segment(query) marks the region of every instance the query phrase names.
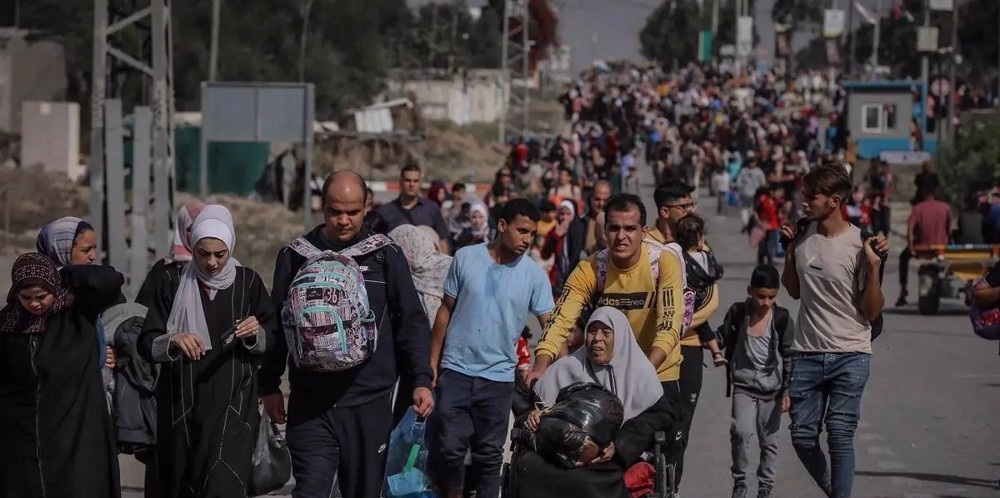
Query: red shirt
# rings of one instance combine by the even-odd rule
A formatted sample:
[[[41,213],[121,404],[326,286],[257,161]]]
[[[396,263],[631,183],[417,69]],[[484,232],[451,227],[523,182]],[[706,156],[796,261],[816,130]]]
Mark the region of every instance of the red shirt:
[[[913,207],[909,219],[909,226],[915,230],[913,240],[915,245],[945,245],[949,244],[950,212],[949,204],[936,200],[926,200]]]
[[[531,368],[531,355],[528,340],[522,337],[517,340],[517,346],[516,350],[518,359],[517,366],[518,370]]]
[[[767,194],[762,194],[759,199],[758,204],[757,216],[765,230],[778,230],[780,225],[778,211],[778,205],[777,201]]]

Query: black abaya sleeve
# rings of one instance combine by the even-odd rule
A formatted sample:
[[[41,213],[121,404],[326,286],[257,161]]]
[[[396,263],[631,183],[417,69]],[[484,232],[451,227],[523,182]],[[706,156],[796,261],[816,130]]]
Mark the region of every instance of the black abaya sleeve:
[[[167,334],[166,325],[173,302],[176,290],[173,286],[168,270],[155,273],[151,272],[143,286],[145,290],[142,304],[147,307],[147,313],[142,331],[139,336],[137,348],[140,355],[149,362],[163,361],[155,359],[154,350],[154,340],[158,343],[157,339]]]
[[[95,320],[102,311],[115,304],[121,295],[121,288],[124,283],[124,276],[112,267],[99,265],[76,265],[64,267],[61,271],[64,286],[70,290],[74,296],[74,308],[89,319]]]
[[[253,354],[262,354],[273,350],[277,333],[277,316],[270,296],[260,276],[255,272],[247,268],[250,275],[249,285],[250,297],[252,305],[251,314],[256,317],[261,329],[256,338],[248,338],[243,341],[246,346]]]
[[[615,457],[626,469],[639,460],[643,452],[652,449],[654,434],[659,431],[669,431],[680,419],[677,407],[672,406],[668,398],[664,396],[654,405],[639,415],[625,422],[614,441],[615,449]]]

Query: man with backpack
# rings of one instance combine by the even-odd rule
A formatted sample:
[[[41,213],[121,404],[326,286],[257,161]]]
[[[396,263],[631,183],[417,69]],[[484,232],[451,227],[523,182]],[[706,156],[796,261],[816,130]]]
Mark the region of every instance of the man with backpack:
[[[264,409],[274,422],[285,423],[284,399],[279,386],[287,363],[289,367],[289,392],[287,437],[296,484],[293,494],[298,498],[328,498],[336,482],[343,497],[378,498],[381,492],[388,439],[393,423],[392,392],[398,377],[408,377],[416,388],[399,396],[412,396],[414,411],[425,418],[433,408],[429,328],[404,255],[390,240],[363,228],[367,190],[364,180],[354,172],[342,171],[329,175],[322,189],[324,223],[280,251],[276,259],[272,298],[283,319],[274,349],[263,360],[258,381]]]
[[[790,240],[786,253],[782,282],[791,298],[801,301],[792,349],[792,376],[788,389],[791,402],[791,434],[793,445],[800,460],[820,487],[830,498],[847,498],[851,496],[855,466],[853,440],[860,413],[861,398],[869,375],[873,336],[878,330],[885,301],[881,288],[881,269],[889,243],[882,235],[863,237],[861,230],[844,219],[840,212],[841,205],[848,200],[853,184],[842,166],[822,166],[806,174],[804,213],[808,222],[801,228],[786,224],[782,229],[783,237]],[[819,435],[823,422],[827,427],[830,452],[830,463],[819,445]]]
[[[681,356],[679,342],[685,313],[683,293],[682,266],[679,258],[667,254],[663,247],[646,241],[646,211],[642,199],[632,194],[619,194],[610,199],[605,208],[605,227],[609,247],[582,261],[570,275],[535,352],[535,367],[525,380],[528,386],[538,379],[555,360],[577,322],[599,306],[612,306],[623,312],[628,318],[639,345],[657,370],[665,395],[672,400],[679,413],[680,401],[679,383]],[[678,432],[667,437],[680,441],[682,435]]]
[[[445,498],[462,498],[465,481],[464,475],[466,454],[471,450],[477,498],[497,498],[500,488],[500,475],[511,407],[517,360],[516,347],[528,313],[535,315],[542,324],[546,323],[554,306],[549,280],[537,263],[525,254],[531,247],[541,213],[528,199],[516,198],[504,205],[497,226],[498,235],[494,241],[462,248],[456,253],[444,285],[444,296],[434,324],[430,362],[435,373],[438,409],[429,426],[439,471],[438,482]]]

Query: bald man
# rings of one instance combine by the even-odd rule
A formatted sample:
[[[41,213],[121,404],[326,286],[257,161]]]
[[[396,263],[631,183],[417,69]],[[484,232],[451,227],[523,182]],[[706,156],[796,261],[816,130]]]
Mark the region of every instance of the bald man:
[[[586,255],[594,254],[607,246],[605,235],[603,228],[604,222],[604,207],[608,200],[612,194],[612,185],[606,180],[600,180],[595,183],[589,199],[589,208],[582,218],[586,221],[585,243]]]
[[[299,498],[328,498],[335,483],[339,481],[339,495],[344,497],[375,498],[380,497],[389,434],[394,424],[391,394],[400,375],[413,385],[412,400],[415,411],[423,417],[432,411],[429,323],[415,289],[407,261],[398,246],[390,245],[353,257],[362,270],[370,310],[379,318],[377,349],[362,366],[332,374],[299,369],[289,361],[284,329],[278,334],[276,344],[265,357],[257,379],[265,411],[277,423],[285,422],[284,398],[280,388],[282,375],[288,365],[290,387],[286,435],[296,483],[293,495]],[[318,250],[342,251],[375,235],[363,225],[368,191],[364,179],[352,172],[342,171],[329,176],[323,186],[323,223],[303,237]],[[280,314],[292,281],[307,259],[289,245],[279,252],[275,266],[272,300]]]

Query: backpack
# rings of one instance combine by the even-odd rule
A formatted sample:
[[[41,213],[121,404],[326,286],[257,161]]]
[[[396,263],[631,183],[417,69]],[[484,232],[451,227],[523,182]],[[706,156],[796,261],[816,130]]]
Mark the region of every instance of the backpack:
[[[282,321],[290,354],[297,368],[313,372],[338,372],[359,366],[371,357],[377,346],[377,329],[376,316],[370,306],[362,270],[353,258],[368,254],[393,244],[387,236],[376,234],[340,252],[321,251],[303,237],[296,238],[288,247],[307,259],[292,280],[282,311]],[[383,320],[388,306],[383,307]]]
[[[993,341],[1000,340],[1000,307],[995,306],[987,309],[979,308],[975,306],[970,307],[969,315],[973,326],[973,330],[976,335],[984,339]],[[982,276],[973,284],[972,289],[982,285],[986,282],[986,277]]]
[[[677,243],[664,244],[645,238],[642,242],[648,246],[651,273],[655,285],[659,283],[659,261],[663,250],[669,250],[679,259],[680,263],[682,278],[684,310],[680,335],[683,336],[690,326],[692,321],[695,307],[695,292],[688,288],[687,276],[683,256],[683,251]],[[608,261],[608,249],[604,249],[596,254],[597,272],[597,291],[592,304],[596,309],[596,301],[603,292],[606,281]]]
[[[736,338],[739,330],[747,316],[747,301],[734,303],[729,312],[728,330],[721,326],[716,330],[716,338],[719,348],[724,350],[724,355],[727,361],[726,366],[727,379],[726,392],[726,397],[731,397],[732,389],[732,370],[733,358],[736,348]],[[787,329],[790,318],[789,310],[775,304],[773,311],[773,321],[774,329],[779,335]],[[773,337],[772,340],[781,340],[780,337]]]
[[[144,359],[138,354],[138,340],[144,324],[147,308],[139,303],[124,303],[110,307],[103,313],[108,343],[113,345],[118,353],[117,365],[113,372],[111,387],[112,416],[118,451],[127,454],[135,454],[155,447],[157,430],[157,413],[155,391],[159,366]]]

